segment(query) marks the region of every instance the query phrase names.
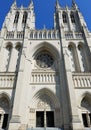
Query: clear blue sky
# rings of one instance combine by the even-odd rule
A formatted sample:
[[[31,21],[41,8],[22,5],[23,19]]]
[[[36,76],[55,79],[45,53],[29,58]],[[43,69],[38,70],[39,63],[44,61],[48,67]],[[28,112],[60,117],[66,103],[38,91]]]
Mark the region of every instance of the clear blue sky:
[[[57,0],[33,0],[35,8],[36,22],[36,28],[40,29],[43,28],[44,25],[46,25],[46,28],[53,28],[53,15],[55,7],[55,1]],[[76,0],[76,2],[78,5],[78,6],[84,17],[88,27],[91,32],[91,0]],[[1,27],[3,22],[8,11],[9,11],[10,7],[12,4],[14,0],[1,0],[0,3],[0,29]],[[18,7],[20,7],[22,5],[26,7],[27,7],[30,2],[30,0],[16,0],[17,2]],[[63,6],[67,5],[71,6],[71,0],[59,0],[60,4]]]

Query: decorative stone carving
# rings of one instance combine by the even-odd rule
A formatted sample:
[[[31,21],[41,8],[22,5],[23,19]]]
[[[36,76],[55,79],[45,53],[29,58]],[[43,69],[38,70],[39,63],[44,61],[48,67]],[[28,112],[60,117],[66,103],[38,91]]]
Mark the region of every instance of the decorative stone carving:
[[[11,87],[12,88],[16,79],[15,75],[16,77],[15,73],[8,73],[4,75],[4,73],[1,73],[0,76],[0,88],[6,88],[7,86],[7,88]]]
[[[85,74],[81,73],[74,73],[73,75],[73,79],[74,87],[77,88],[84,88],[82,87],[86,88],[90,88],[91,86],[91,74],[89,73],[83,73]]]
[[[40,109],[44,109],[53,108],[53,105],[51,101],[47,95],[45,94],[41,96],[37,104],[37,108]]]
[[[36,61],[37,65],[41,68],[48,68],[52,66],[54,62],[54,61],[51,55],[50,55],[46,52],[41,52],[37,57]]]
[[[35,83],[39,84],[37,83],[43,83],[48,84],[52,83],[56,84],[54,83],[59,83],[59,79],[58,74],[59,76],[58,72],[53,72],[55,71],[50,72],[46,71],[48,72],[44,71],[45,72],[41,71],[43,72],[39,71],[36,70],[36,72],[32,72],[31,83],[37,84]]]
[[[0,97],[0,109],[6,112],[8,112],[9,108],[9,104],[6,98],[2,97],[1,99]]]

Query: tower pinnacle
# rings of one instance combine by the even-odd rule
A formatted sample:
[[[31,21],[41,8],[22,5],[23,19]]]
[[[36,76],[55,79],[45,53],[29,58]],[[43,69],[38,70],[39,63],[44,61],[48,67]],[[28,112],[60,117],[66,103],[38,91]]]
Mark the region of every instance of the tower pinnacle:
[[[13,4],[12,4],[11,8],[16,8],[17,7],[16,0],[14,0]]]
[[[33,0],[30,0],[30,3],[33,4]]]
[[[75,1],[76,0],[72,0],[72,7],[76,8],[77,10],[78,8],[78,7]]]
[[[33,5],[33,0],[30,0],[29,8],[33,7],[34,3]]]
[[[56,8],[59,9],[60,7],[59,0],[56,0]]]

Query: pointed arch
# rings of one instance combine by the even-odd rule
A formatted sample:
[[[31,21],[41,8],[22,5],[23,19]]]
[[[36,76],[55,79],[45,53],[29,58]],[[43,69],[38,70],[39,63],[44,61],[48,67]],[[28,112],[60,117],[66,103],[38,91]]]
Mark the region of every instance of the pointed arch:
[[[64,22],[66,25],[67,21],[67,14],[64,10],[62,16],[63,20],[63,24]]]
[[[18,41],[15,45],[15,48],[13,52],[14,54],[14,66],[13,64],[14,67],[14,71],[17,71],[18,70],[20,57],[22,48],[22,44],[19,42]]]
[[[78,58],[76,47],[74,43],[70,42],[68,46],[69,54],[70,52],[70,58],[69,56],[70,60],[72,71],[79,72],[80,70],[80,68]]]
[[[19,11],[17,11],[15,15],[14,23],[17,24],[19,19]]]
[[[9,103],[9,106],[11,106],[10,94],[9,96],[9,94],[5,92],[1,92],[0,94],[0,98],[5,97]]]
[[[43,68],[48,68],[55,71],[59,69],[58,63],[57,65],[59,58],[60,60],[60,55],[58,49],[54,46],[49,43],[45,42],[38,44],[33,48],[32,47],[31,54],[32,52],[31,58],[34,62],[33,61],[33,66],[31,67],[36,68],[40,68],[45,69]]]
[[[83,93],[79,99],[79,106],[81,104],[82,100],[86,97],[91,98],[91,93],[87,91]]]
[[[74,12],[72,10],[70,13],[70,14],[71,21],[74,25],[76,21],[75,20]]]
[[[4,47],[7,48],[7,47],[11,47],[12,48],[13,47],[13,43],[12,42],[9,42],[5,43]]]
[[[49,51],[54,57],[58,59],[60,56],[59,52],[56,47],[51,44],[48,42],[40,42],[42,43],[38,44],[33,48],[32,47],[31,53],[32,51],[32,57],[34,57],[39,51],[44,50],[44,49]]]
[[[90,64],[87,53],[86,48],[84,45],[84,43],[80,42],[79,41],[78,45],[79,59],[81,68],[83,68],[80,70],[87,72],[91,71],[90,70]]]
[[[27,20],[28,14],[25,10],[24,12],[22,22],[24,24],[26,24]]]
[[[7,71],[9,70],[11,58],[13,45],[11,42],[9,42],[5,44],[4,58],[4,70]]]
[[[90,127],[91,121],[91,93],[87,92],[86,92],[82,95],[80,104],[82,119],[84,127]]]
[[[21,47],[22,49],[22,44],[19,42],[18,41],[15,45],[16,50],[20,51]]]
[[[37,103],[38,103],[39,99],[41,100],[41,96],[43,98],[43,94],[45,96],[45,99],[47,97],[47,99],[49,99],[49,101],[51,104],[49,104],[50,105],[50,107],[53,107],[53,108],[60,108],[60,104],[58,99],[55,94],[49,89],[48,88],[44,88],[38,91],[38,92],[36,92],[36,94],[33,96],[33,100],[32,101],[33,101],[33,103],[32,106],[36,106]],[[48,100],[47,100],[48,101]],[[45,101],[44,102],[45,102]]]
[[[46,126],[45,127],[51,126],[49,127],[60,126],[61,121],[60,118],[61,111],[60,107],[60,103],[57,97],[51,90],[47,88],[43,88],[43,89],[37,91],[34,95],[32,99],[31,110],[34,110],[34,113],[31,113],[33,118],[35,114],[36,118],[36,122],[35,123],[36,125],[34,126],[41,127],[41,126],[40,122],[38,126],[37,122],[38,124],[37,120],[39,116],[41,120],[42,122],[43,120],[43,125],[42,127]],[[45,116],[45,119],[48,118],[46,119],[51,120],[53,121],[51,125],[50,123],[48,124],[47,120],[45,120],[44,119]],[[41,119],[41,113],[42,115],[43,118]],[[49,116],[47,117],[47,113]],[[51,114],[53,115],[50,115]]]

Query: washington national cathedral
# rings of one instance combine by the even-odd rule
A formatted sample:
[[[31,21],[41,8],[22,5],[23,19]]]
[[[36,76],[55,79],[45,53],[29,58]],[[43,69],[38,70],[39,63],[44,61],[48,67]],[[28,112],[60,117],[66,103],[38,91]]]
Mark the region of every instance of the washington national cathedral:
[[[36,29],[35,22],[34,2],[31,0],[30,4],[26,7],[17,7],[16,0],[12,5],[7,15],[6,16],[0,31],[0,130],[91,130],[91,33],[88,29],[85,21],[83,16],[80,11],[77,4],[76,4],[75,0],[72,0],[72,4],[71,7],[62,7],[58,0],[56,0],[55,7],[54,16],[54,25],[53,29],[45,29],[47,28],[40,29]]]

